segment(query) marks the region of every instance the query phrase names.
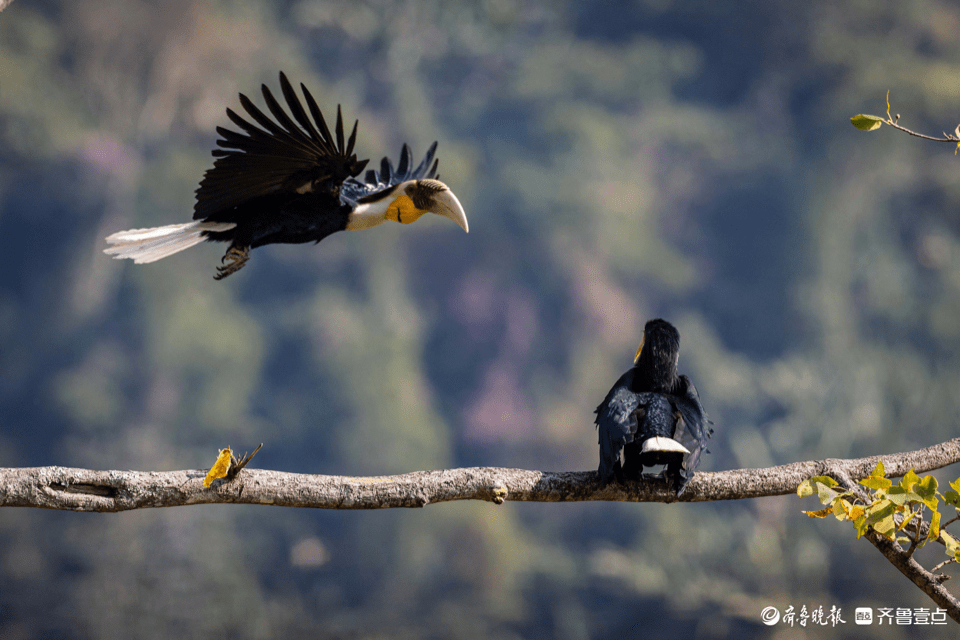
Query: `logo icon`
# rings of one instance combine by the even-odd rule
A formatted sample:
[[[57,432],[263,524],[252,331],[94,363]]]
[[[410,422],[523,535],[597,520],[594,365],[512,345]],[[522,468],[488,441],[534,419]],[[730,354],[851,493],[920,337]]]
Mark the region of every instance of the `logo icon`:
[[[858,625],[873,625],[873,609],[869,607],[859,607],[855,609],[855,623]]]
[[[765,625],[770,626],[775,625],[780,619],[780,613],[778,609],[772,606],[768,606],[761,611],[761,620]]]

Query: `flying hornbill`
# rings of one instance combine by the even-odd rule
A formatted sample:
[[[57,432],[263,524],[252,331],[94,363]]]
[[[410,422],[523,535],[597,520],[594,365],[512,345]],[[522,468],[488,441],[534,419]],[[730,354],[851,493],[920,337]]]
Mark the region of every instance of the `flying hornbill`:
[[[673,325],[663,319],[654,319],[646,323],[642,340],[636,354],[633,367],[621,376],[596,410],[600,452],[599,477],[604,486],[615,479],[622,483],[625,479],[640,479],[644,467],[665,465],[662,475],[671,483],[679,498],[699,464],[701,455],[713,430],[701,404],[696,388],[687,376],[677,374],[679,354],[679,333]]]
[[[284,73],[279,76],[282,93],[293,119],[286,112],[264,84],[261,89],[273,121],[241,93],[239,101],[256,125],[227,108],[227,116],[244,134],[217,126],[219,149],[214,149],[215,165],[206,172],[196,192],[193,222],[118,232],[106,238],[110,246],[105,253],[143,263],[153,262],[205,241],[230,242],[215,279],[219,280],[241,269],[248,260],[251,249],[268,244],[317,242],[338,231],[366,229],[390,220],[404,224],[412,223],[428,212],[449,218],[468,232],[468,223],[463,209],[453,192],[438,179],[435,141],[416,168],[408,145],[403,144],[397,169],[387,157],[382,159],[380,171],[368,170],[362,180],[356,179],[369,160],[358,160],[354,150],[357,121],[345,145],[342,115],[338,106],[334,139],[311,93],[301,84],[310,117]]]

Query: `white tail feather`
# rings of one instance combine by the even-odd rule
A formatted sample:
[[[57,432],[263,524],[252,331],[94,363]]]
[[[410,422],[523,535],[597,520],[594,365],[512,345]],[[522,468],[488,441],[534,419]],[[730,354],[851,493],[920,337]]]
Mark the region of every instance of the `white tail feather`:
[[[107,244],[115,245],[104,250],[105,254],[112,255],[118,259],[129,258],[138,264],[151,263],[198,244],[206,240],[205,232],[221,232],[236,228],[236,223],[195,221],[191,222],[146,229],[137,229],[118,232],[106,237]]]
[[[653,452],[660,452],[664,453],[673,452],[689,454],[691,452],[680,443],[672,438],[662,437],[651,437],[645,441],[642,447],[642,453]]]

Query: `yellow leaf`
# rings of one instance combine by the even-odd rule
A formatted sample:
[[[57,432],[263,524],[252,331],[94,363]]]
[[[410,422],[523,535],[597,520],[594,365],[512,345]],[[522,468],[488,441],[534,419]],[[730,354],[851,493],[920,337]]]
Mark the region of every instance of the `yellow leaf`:
[[[941,514],[937,511],[932,511],[931,520],[927,540],[936,540],[940,535],[940,528]]]
[[[860,484],[870,489],[879,490],[881,494],[891,487],[892,481],[884,477],[872,475],[859,481]]]
[[[818,511],[804,511],[804,513],[813,518],[825,518],[833,513],[833,507],[828,507]]]
[[[828,488],[837,487],[838,485],[837,481],[832,478],[825,476],[817,476],[805,480],[798,485],[797,493],[800,498],[805,497],[819,493],[819,487],[816,485],[823,485]]]
[[[797,495],[802,498],[808,496],[813,495],[817,493],[816,486],[816,482],[812,479],[808,479],[801,482],[798,486],[797,491]]]
[[[896,525],[892,514],[873,524],[873,527],[875,531],[889,539],[893,540],[896,529]]]
[[[950,534],[943,530],[940,531],[940,537],[943,541],[946,547],[947,555],[952,555],[960,563],[960,542]]]
[[[914,491],[914,485],[918,485],[920,482],[920,478],[911,468],[902,478],[899,485],[907,491]]]
[[[868,525],[867,520],[865,516],[861,516],[855,520],[855,525],[857,533],[857,539],[859,539],[866,533]]]
[[[851,118],[851,123],[857,128],[864,131],[871,131],[880,128],[884,121],[882,118],[876,116],[865,114],[859,114]]]
[[[232,453],[230,446],[221,450],[215,463],[208,473],[203,482],[204,487],[210,487],[213,481],[226,476],[231,463]]]
[[[913,520],[915,516],[915,512],[906,512],[903,517],[899,526],[897,526],[896,531],[898,532],[905,528]]]
[[[849,511],[848,515],[851,520],[858,520],[865,517],[865,511],[864,507],[857,505],[852,505]]]
[[[843,499],[837,498],[839,499],[834,500],[831,510],[837,519],[841,521],[845,520],[847,517],[847,505]]]

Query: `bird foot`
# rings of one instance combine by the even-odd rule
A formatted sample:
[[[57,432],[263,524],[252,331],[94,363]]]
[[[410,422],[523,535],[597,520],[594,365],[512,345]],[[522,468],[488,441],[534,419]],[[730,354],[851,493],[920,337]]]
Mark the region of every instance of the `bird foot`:
[[[219,281],[241,269],[249,259],[250,251],[250,247],[241,247],[231,246],[227,251],[221,260],[222,265],[229,261],[225,266],[217,267],[217,274],[213,278]]]

